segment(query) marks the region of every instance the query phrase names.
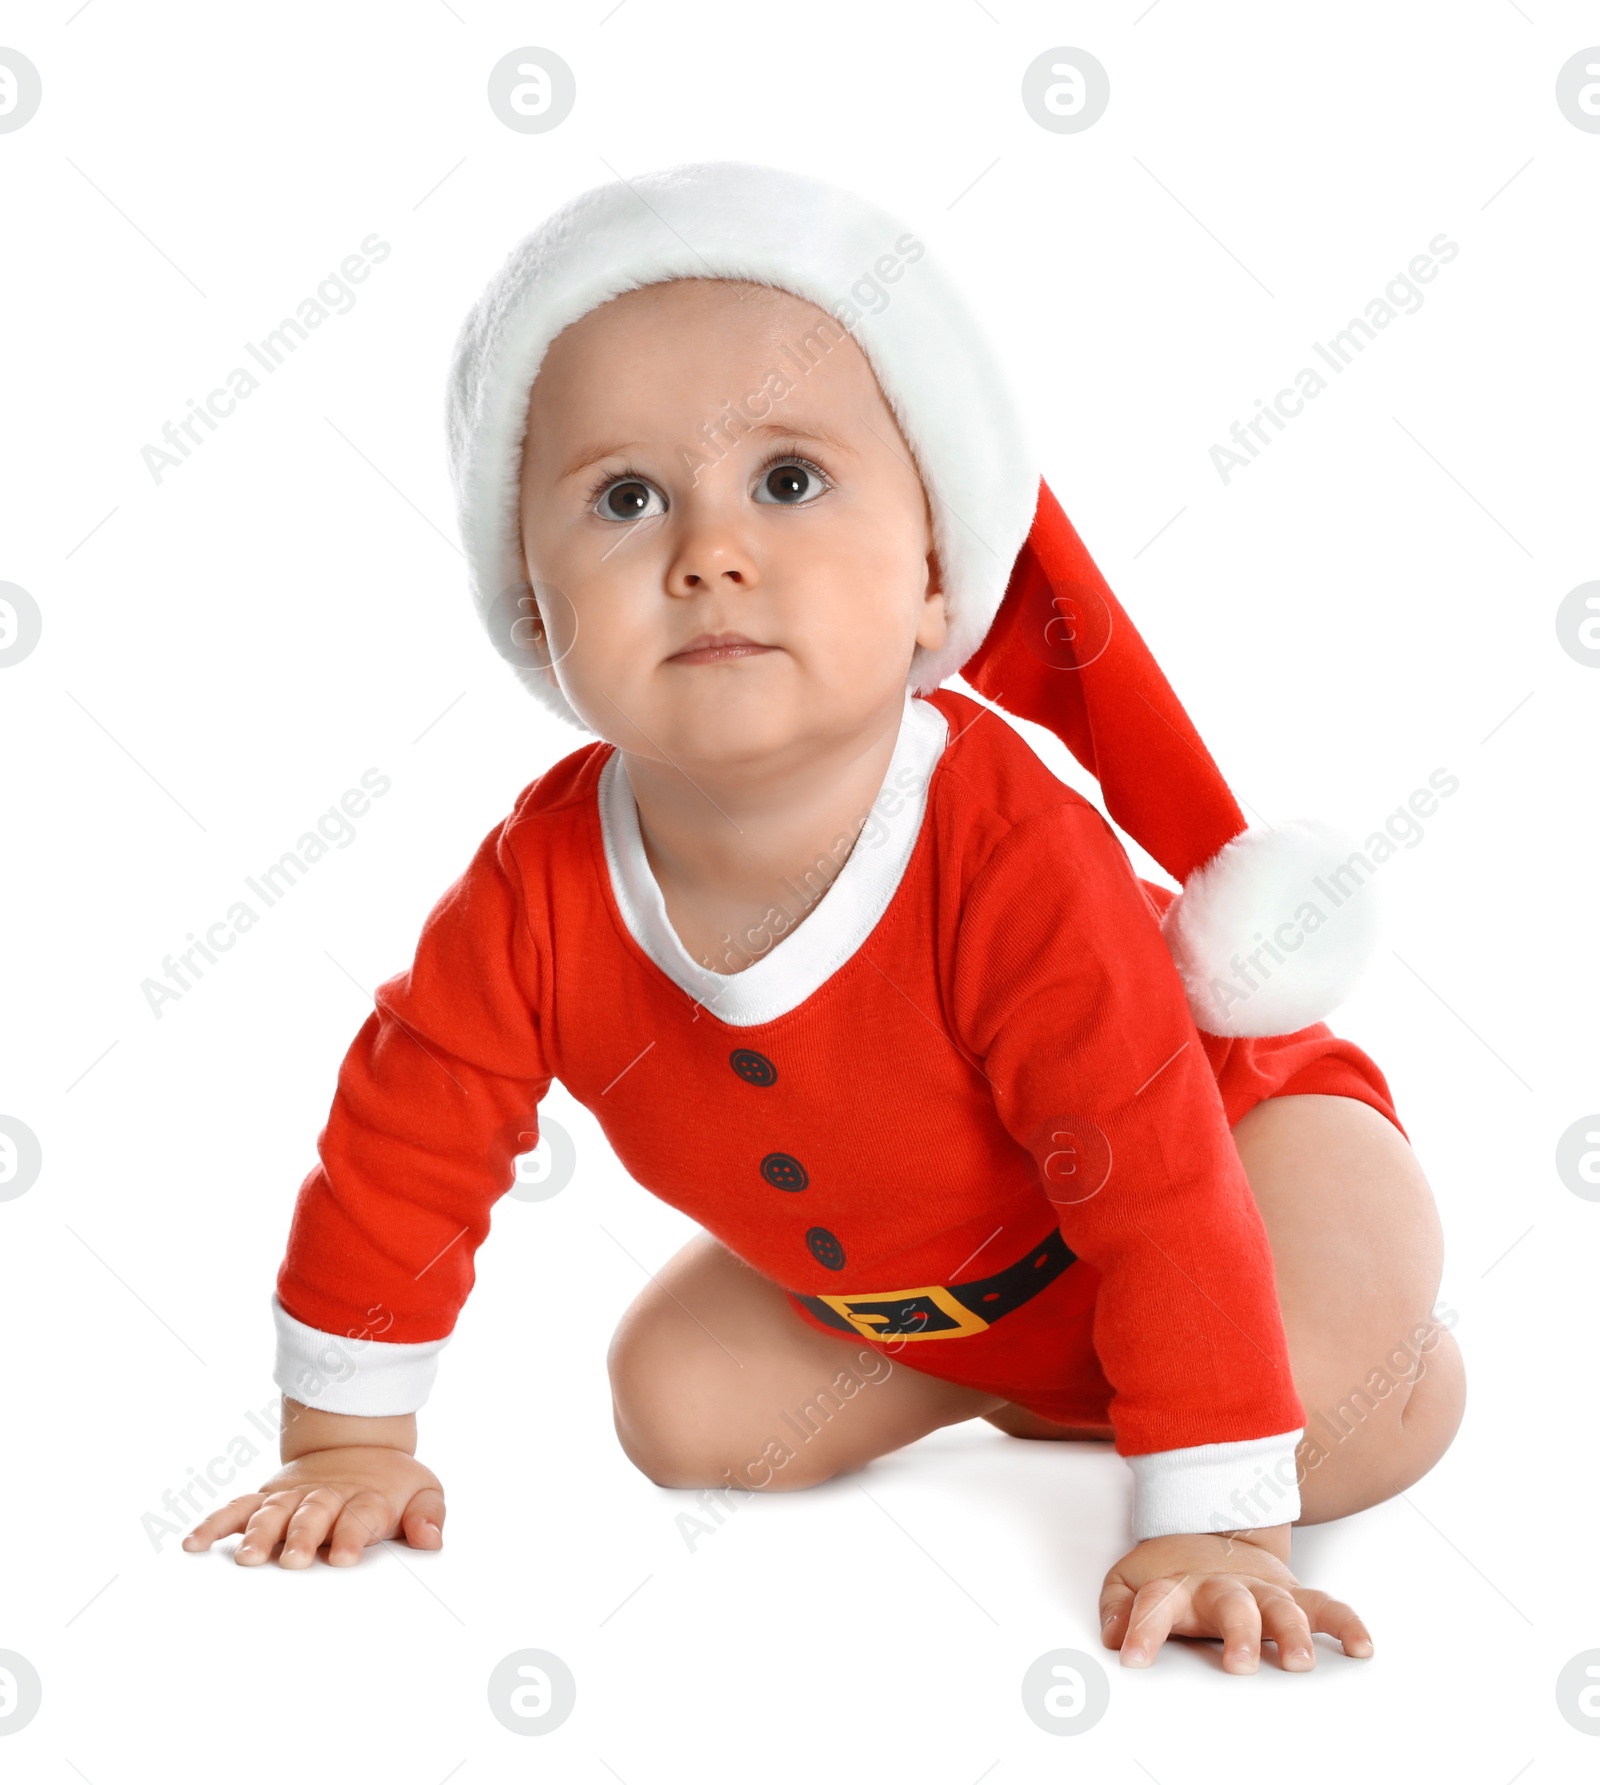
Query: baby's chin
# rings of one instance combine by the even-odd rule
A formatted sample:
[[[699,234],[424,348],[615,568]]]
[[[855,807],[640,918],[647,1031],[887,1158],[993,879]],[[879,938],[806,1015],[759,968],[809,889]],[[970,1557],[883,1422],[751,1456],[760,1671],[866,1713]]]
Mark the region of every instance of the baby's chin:
[[[795,749],[871,725],[873,714],[855,714],[836,686],[819,688],[810,683],[786,652],[774,650],[760,656],[719,663],[681,664],[663,663],[645,686],[628,692],[588,696],[586,721],[603,737],[628,751],[691,768],[731,767],[781,759]]]

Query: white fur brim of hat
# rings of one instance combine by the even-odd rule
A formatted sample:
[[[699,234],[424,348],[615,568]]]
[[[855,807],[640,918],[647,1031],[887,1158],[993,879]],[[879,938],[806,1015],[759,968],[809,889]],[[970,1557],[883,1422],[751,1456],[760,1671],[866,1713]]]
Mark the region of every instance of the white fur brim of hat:
[[[520,479],[529,394],[550,343],[570,324],[623,292],[671,279],[718,277],[766,284],[804,298],[848,330],[864,353],[915,458],[929,502],[946,597],[948,640],[936,654],[917,646],[907,686],[926,693],[957,672],[981,643],[1003,597],[1038,501],[1039,468],[994,356],[968,306],[914,229],[874,204],[808,176],[738,161],[686,165],[592,188],[565,203],[511,252],[462,325],[453,355],[447,409],[450,466],[474,603],[490,637],[530,692],[573,726],[588,729],[543,669],[549,660],[536,626],[520,531]],[[841,336],[829,335],[812,352],[836,345]]]

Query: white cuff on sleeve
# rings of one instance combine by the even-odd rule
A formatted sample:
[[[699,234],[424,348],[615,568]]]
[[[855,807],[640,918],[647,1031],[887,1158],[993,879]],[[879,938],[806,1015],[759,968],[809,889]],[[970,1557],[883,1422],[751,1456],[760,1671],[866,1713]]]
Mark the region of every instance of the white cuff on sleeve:
[[[1135,1541],[1166,1535],[1249,1529],[1292,1523],[1301,1512],[1295,1453],[1303,1427],[1287,1433],[1250,1440],[1207,1444],[1125,1457],[1135,1476],[1133,1525]]]
[[[449,1337],[414,1343],[393,1343],[367,1338],[345,1337],[306,1325],[287,1312],[274,1290],[271,1300],[278,1341],[273,1379],[280,1390],[305,1405],[334,1413],[383,1416],[414,1412],[424,1404],[433,1385],[440,1354]]]

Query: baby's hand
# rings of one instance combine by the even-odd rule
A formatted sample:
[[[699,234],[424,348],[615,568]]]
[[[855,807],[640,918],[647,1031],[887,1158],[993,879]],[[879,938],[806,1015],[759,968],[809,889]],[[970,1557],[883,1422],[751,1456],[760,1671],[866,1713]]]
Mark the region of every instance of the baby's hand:
[[[1275,1641],[1283,1669],[1303,1672],[1315,1666],[1314,1629],[1338,1637],[1347,1656],[1371,1656],[1373,1644],[1364,1623],[1349,1606],[1320,1591],[1301,1587],[1288,1567],[1288,1525],[1241,1534],[1172,1535],[1142,1541],[1109,1571],[1102,1589],[1100,1608],[1104,1646],[1121,1649],[1122,1666],[1148,1666],[1167,1635],[1222,1638],[1224,1671],[1240,1673],[1256,1672],[1262,1638]]]
[[[309,1567],[325,1541],[330,1565],[350,1565],[359,1561],[366,1546],[402,1533],[413,1548],[441,1548],[445,1502],[437,1476],[405,1451],[373,1444],[310,1451],[285,1464],[257,1493],[240,1496],[210,1515],[182,1540],[185,1551],[205,1550],[218,1538],[244,1530],[244,1540],[233,1556],[236,1563],[252,1566],[269,1560],[276,1545],[282,1540],[281,1567]]]

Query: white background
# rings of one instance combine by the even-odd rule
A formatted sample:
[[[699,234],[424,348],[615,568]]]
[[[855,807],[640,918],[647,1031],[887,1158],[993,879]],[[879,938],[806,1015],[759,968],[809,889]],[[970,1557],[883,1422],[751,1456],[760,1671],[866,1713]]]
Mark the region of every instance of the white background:
[[[40,604],[42,643],[0,678],[1,1108],[41,1138],[40,1180],[0,1210],[6,1421],[0,1487],[0,1638],[44,1677],[44,1709],[0,1751],[15,1780],[295,1776],[646,1781],[666,1777],[1040,1779],[1080,1765],[1093,1780],[1398,1777],[1428,1762],[1471,1780],[1591,1778],[1600,1747],[1557,1714],[1559,1668],[1600,1641],[1594,1556],[1594,1279],[1600,1212],[1556,1176],[1557,1138],[1600,1105],[1594,1038],[1595,732],[1600,676],[1559,649],[1556,605],[1597,569],[1594,317],[1600,145],[1556,109],[1557,68],[1600,37],[1600,7],[1541,0],[1313,8],[1162,0],[1052,8],[999,0],[821,9],[726,4],[147,6],[68,0],[0,12],[0,36],[42,71],[39,114],[0,142],[4,403],[0,572]],[[561,200],[597,182],[707,156],[767,161],[833,178],[899,212],[959,274],[1011,367],[1047,477],[1253,816],[1323,815],[1371,830],[1442,766],[1462,785],[1382,874],[1389,933],[1375,968],[1333,1022],[1379,1060],[1440,1202],[1470,1406],[1446,1460],[1395,1501],[1295,1538],[1298,1573],[1364,1612],[1378,1652],[1354,1663],[1323,1640],[1313,1675],[1222,1676],[1215,1644],[1169,1644],[1142,1674],[1097,1647],[1100,1576],[1126,1547],[1130,1475],[1108,1446],[1023,1444],[980,1422],[952,1428],[817,1491],[758,1497],[690,1549],[674,1520],[695,1498],[651,1485],[615,1441],[603,1357],[619,1314],[693,1228],[624,1175],[589,1115],[556,1085],[544,1107],[577,1141],[577,1178],[550,1203],[504,1201],[420,1430],[452,1508],[443,1552],[384,1545],[352,1570],[255,1568],[152,1544],[140,1520],[246,1433],[264,1479],[276,1458],[247,1413],[275,1406],[268,1297],[342,1054],[434,902],[527,781],[584,741],[523,694],[472,616],[446,476],[442,388],[456,325],[504,254]],[[375,765],[394,785],[336,850],[158,1021],[139,985]],[[1250,467],[1224,486],[1207,455],[1443,230],[1460,256]],[[335,316],[159,486],[139,455],[375,230],[394,251]],[[574,1717],[534,1743],[488,1714],[489,1670],[523,1646],[559,1652],[579,1680]],[[1064,1742],[1022,1714],[1023,1670],[1060,1646],[1104,1656],[1112,1702],[1099,1726]],[[485,102],[488,69],[523,44],[554,48],[577,73],[576,108],[547,135],[509,131]],[[1023,68],[1057,45],[1087,48],[1110,70],[1110,108],[1081,135],[1042,130],[1019,102]]]

